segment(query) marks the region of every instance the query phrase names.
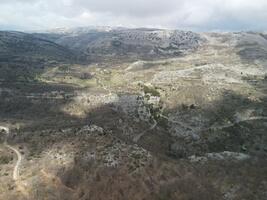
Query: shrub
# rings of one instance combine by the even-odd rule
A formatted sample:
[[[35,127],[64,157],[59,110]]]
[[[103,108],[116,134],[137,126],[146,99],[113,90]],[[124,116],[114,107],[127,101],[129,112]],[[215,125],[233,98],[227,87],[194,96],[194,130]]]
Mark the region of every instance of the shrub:
[[[82,75],[81,73],[80,79],[84,80],[88,79],[92,79],[93,78],[92,74],[88,73],[83,73]]]
[[[147,86],[144,86],[144,93],[147,94],[151,94],[152,96],[156,96],[160,97],[160,93],[155,89]]]
[[[12,158],[8,156],[4,155],[5,156],[1,156],[0,159],[0,164],[8,164],[11,160]]]

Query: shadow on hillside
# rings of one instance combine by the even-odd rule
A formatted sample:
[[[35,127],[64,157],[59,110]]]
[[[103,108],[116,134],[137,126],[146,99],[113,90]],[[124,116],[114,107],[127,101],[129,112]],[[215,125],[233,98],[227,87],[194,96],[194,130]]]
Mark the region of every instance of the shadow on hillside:
[[[263,151],[264,144],[257,145],[257,141],[265,141],[264,132],[266,128],[262,120],[254,120],[235,123],[238,119],[236,114],[250,112],[249,116],[266,116],[267,110],[267,97],[263,97],[260,101],[253,101],[244,96],[235,93],[231,91],[227,91],[223,94],[221,99],[208,105],[204,108],[184,105],[179,105],[175,108],[170,110],[165,109],[165,113],[178,116],[182,123],[186,124],[191,128],[182,127],[178,124],[174,124],[163,118],[158,118],[158,126],[151,130],[149,129],[151,125],[145,122],[136,122],[133,117],[122,111],[120,103],[120,99],[124,94],[119,95],[117,101],[101,105],[94,109],[89,111],[86,116],[81,118],[62,111],[62,106],[68,106],[73,102],[73,98],[47,99],[38,99],[11,97],[1,98],[0,111],[1,109],[1,118],[4,120],[27,122],[26,126],[20,128],[18,135],[17,142],[27,142],[29,140],[38,146],[38,152],[42,152],[51,144],[64,141],[65,137],[62,131],[65,128],[74,128],[68,137],[75,136],[82,126],[94,124],[103,128],[114,136],[123,140],[124,142],[133,143],[133,137],[145,130],[147,130],[138,143],[142,147],[156,154],[180,158],[186,157],[192,155],[202,155],[206,153],[213,152],[231,151],[240,152],[250,152]],[[50,90],[61,90],[73,95],[77,95],[79,90],[68,86],[50,85],[39,85],[37,89],[40,93]],[[42,138],[41,130],[48,130],[55,136],[51,142],[49,137],[45,136],[42,141],[43,145],[38,145],[39,142],[38,137]],[[194,122],[193,118],[199,115],[203,118],[203,123],[199,124]],[[178,130],[175,137],[170,129],[174,125]],[[23,133],[28,131],[28,135]],[[198,138],[192,137],[192,134]]]
[[[149,128],[147,123],[135,122],[132,117],[123,112],[120,108],[120,99],[123,94],[119,95],[117,101],[105,104],[87,113],[87,117],[79,118],[62,111],[62,107],[72,102],[73,98],[46,100],[48,99],[38,100],[27,98],[9,97],[1,98],[0,111],[2,119],[26,120],[33,122],[9,138],[10,143],[22,143],[27,145],[32,156],[38,158],[43,152],[56,148],[60,149],[67,145],[73,146],[75,154],[73,166],[63,167],[56,172],[67,191],[59,186],[54,191],[64,199],[112,199],[179,199],[182,194],[182,199],[219,199],[222,195],[220,186],[216,187],[212,184],[218,181],[224,185],[223,177],[232,183],[241,185],[244,189],[243,183],[249,180],[250,186],[263,179],[258,173],[264,173],[264,161],[242,163],[226,162],[220,162],[202,166],[195,166],[182,159],[192,155],[202,155],[206,153],[228,151],[232,151],[252,154],[264,152],[267,145],[265,120],[257,120],[237,123],[232,126],[220,129],[207,129],[214,125],[219,126],[229,122],[235,123],[237,113],[250,109],[254,110],[253,116],[263,116],[267,111],[267,96],[263,97],[260,101],[253,101],[244,96],[235,93],[231,91],[226,91],[219,100],[204,108],[180,105],[171,110],[166,110],[167,113],[177,113],[181,115],[188,115],[192,117],[199,113],[208,121],[202,126],[205,131],[196,132],[200,135],[198,140],[172,137],[169,131],[170,125],[163,118],[156,129],[148,130],[137,144],[147,150],[154,156],[151,162],[147,165],[142,166],[139,162],[143,157],[131,158],[123,148],[123,144],[127,144],[127,148],[134,146],[131,134],[137,134]],[[30,85],[23,88],[24,93],[29,94],[33,91],[43,93],[50,91],[61,90],[66,93],[75,94],[79,89],[68,86],[38,83],[34,86]],[[115,151],[123,161],[118,168],[114,166],[106,166],[101,160],[104,156],[109,154],[116,146],[120,147]],[[80,131],[83,126],[92,124],[104,128],[104,134],[92,135]],[[251,187],[251,191],[242,192],[241,198],[251,197],[259,189]],[[98,161],[90,158],[92,152],[101,154]],[[174,143],[180,148],[171,149]],[[234,176],[241,173],[242,178]],[[11,88],[15,90],[17,86]],[[22,88],[17,88],[19,92]],[[71,131],[66,131],[68,127]]]
[[[267,44],[266,35],[262,34],[250,33],[251,34],[247,33],[249,35],[244,36],[241,39],[237,44],[235,48],[237,49],[237,54],[244,63],[248,63],[252,64],[256,62],[254,61],[266,62],[267,60]]]
[[[38,124],[38,122],[44,122],[44,120],[47,120],[47,124],[56,125],[56,123],[60,123],[60,120],[72,119],[68,117],[60,111],[61,106],[71,101],[71,97],[75,95],[74,92],[78,89],[68,85],[48,84],[37,82],[31,83],[23,82],[7,83],[3,82],[0,86],[2,90],[1,94],[0,103],[0,116],[2,120],[9,121],[9,120],[15,123],[22,123],[27,121],[32,122],[34,128],[34,124]],[[45,124],[39,127],[41,129],[45,129]]]
[[[93,134],[81,132],[81,127],[74,128],[69,132],[60,131],[37,135],[29,135],[29,138],[43,139],[36,144],[44,151],[48,148],[59,147],[73,143],[76,152],[73,165],[61,168],[56,172],[63,184],[69,191],[61,190],[60,186],[56,192],[66,199],[123,199],[127,198],[136,199],[176,199],[182,197],[182,199],[223,199],[224,183],[238,184],[243,192],[237,194],[242,198],[254,197],[255,191],[262,198],[262,190],[253,186],[264,179],[260,174],[266,172],[266,159],[262,159],[236,162],[232,161],[216,161],[201,165],[188,163],[185,159],[173,159],[168,155],[168,148],[175,139],[171,138],[166,127],[159,126],[158,128],[148,132],[140,141],[138,145],[150,151],[154,158],[145,165],[140,165],[139,161],[144,159],[140,156],[132,158],[123,147],[124,142],[129,149],[134,145],[131,140],[120,128],[119,120],[136,129],[134,133],[139,132],[146,128],[144,124],[134,124],[129,116],[119,110],[114,112],[114,104],[107,104],[87,113],[91,123],[103,127],[106,131],[102,134]],[[188,154],[187,156],[214,152],[231,151],[246,153],[254,152],[255,144],[267,145],[264,121],[242,122],[228,128],[200,132],[200,141],[181,140],[179,145],[184,147]],[[208,109],[195,108],[187,111],[193,115],[197,112],[202,112],[209,119],[207,127],[217,124],[223,124],[227,121],[234,122],[236,113],[248,109],[266,109],[267,98],[263,98],[261,103],[252,101],[243,96],[230,92],[226,92],[219,101],[214,102]],[[118,166],[108,166],[103,159],[108,155],[114,153],[120,160]],[[179,106],[167,112],[184,112],[184,106]],[[176,152],[178,158],[181,152]],[[214,187],[214,183],[220,184]],[[117,151],[112,151],[118,147]],[[243,191],[246,187],[250,188]],[[266,112],[256,113],[261,114]]]
[[[220,100],[215,102],[206,109],[203,110],[199,109],[189,111],[192,117],[199,115],[199,112],[206,121],[200,130],[196,129],[190,130],[183,130],[188,132],[191,134],[186,135],[182,132],[179,133],[175,142],[171,147],[171,152],[174,157],[187,157],[193,155],[197,155],[201,156],[206,153],[227,151],[254,154],[262,154],[266,156],[267,154],[265,147],[267,144],[267,138],[265,133],[267,128],[265,123],[267,115],[266,116],[267,97],[262,98],[260,102],[254,102],[243,96],[230,92],[226,92]],[[257,119],[253,120],[253,117],[262,117],[262,119]],[[185,108],[178,108],[178,112],[182,110]]]
[[[202,165],[189,163],[182,159],[175,160],[169,159],[168,149],[163,149],[169,146],[160,146],[154,142],[158,136],[160,141],[171,144],[175,139],[168,139],[170,136],[165,126],[148,132],[139,143],[139,145],[151,151],[154,155],[160,152],[165,152],[166,157],[157,156],[153,162],[149,165],[132,174],[130,170],[122,163],[119,168],[113,167],[104,167],[99,163],[93,159],[85,159],[85,154],[92,151],[91,147],[85,148],[81,148],[84,153],[75,158],[75,164],[69,169],[61,169],[58,174],[67,186],[73,188],[82,199],[109,199],[110,195],[117,199],[131,198],[132,199],[199,199],[223,199],[225,189],[230,192],[231,188],[224,185],[229,184],[238,185],[241,192],[236,193],[237,196],[244,199],[255,198],[255,194],[259,195],[259,199],[264,199],[264,186],[261,183],[264,179],[261,174],[266,172],[266,149],[267,144],[266,129],[266,119],[240,122],[236,123],[236,113],[241,113],[247,110],[254,110],[251,116],[262,116],[266,117],[267,110],[267,96],[263,97],[258,101],[253,101],[244,96],[237,94],[232,91],[226,91],[220,100],[214,102],[205,109],[180,106],[166,112],[191,112],[192,116],[198,112],[202,112],[204,117],[208,120],[203,129],[216,125],[223,125],[228,122],[234,125],[220,129],[210,129],[199,133],[200,138],[199,141],[188,141],[188,137],[181,140],[179,146],[184,147],[186,152],[183,156],[200,155],[207,153],[229,151],[245,153],[260,156],[255,160],[249,160],[236,162],[232,160],[214,161]],[[173,152],[178,159],[181,152]],[[113,117],[109,115],[106,123]],[[263,187],[262,189],[256,186],[258,183]],[[111,145],[116,145],[116,139]]]

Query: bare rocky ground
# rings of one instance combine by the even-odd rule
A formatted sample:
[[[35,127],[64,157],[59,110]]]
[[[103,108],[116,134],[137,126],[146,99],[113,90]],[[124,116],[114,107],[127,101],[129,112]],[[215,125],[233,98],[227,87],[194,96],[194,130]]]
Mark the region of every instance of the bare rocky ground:
[[[0,199],[79,199],[84,200],[99,199],[150,199],[209,200],[220,199],[225,200],[254,199],[267,200],[267,134],[267,41],[263,34],[252,33],[204,33],[200,35],[205,42],[195,51],[179,57],[159,59],[153,61],[117,62],[104,62],[88,65],[62,65],[51,68],[45,68],[44,72],[37,77],[37,81],[29,83],[0,83],[0,108],[1,126],[11,128],[6,142],[21,151],[22,157],[19,180],[13,181],[12,174],[16,160],[16,154],[2,144],[0,148]],[[3,133],[0,140],[4,142],[6,135]]]

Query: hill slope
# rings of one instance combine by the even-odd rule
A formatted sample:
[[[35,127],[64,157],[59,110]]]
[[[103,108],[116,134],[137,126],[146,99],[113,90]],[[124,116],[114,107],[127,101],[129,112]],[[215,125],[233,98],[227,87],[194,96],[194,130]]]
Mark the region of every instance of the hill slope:
[[[81,29],[59,30],[53,30],[51,33],[35,34],[39,37],[51,39],[56,43],[74,50],[86,55],[91,61],[106,60],[121,58],[125,58],[134,60],[139,59],[150,59],[179,56],[192,51],[198,48],[203,40],[200,35],[192,32],[173,30],[149,29],[142,28],[138,29],[116,28],[103,28],[99,29],[95,28],[79,28]]]
[[[0,31],[0,70],[0,79],[13,79],[26,73],[26,74],[32,70],[42,69],[45,65],[49,65],[57,63],[70,63],[75,61],[75,55],[72,51],[53,42],[35,37],[30,34],[18,32],[14,32]]]

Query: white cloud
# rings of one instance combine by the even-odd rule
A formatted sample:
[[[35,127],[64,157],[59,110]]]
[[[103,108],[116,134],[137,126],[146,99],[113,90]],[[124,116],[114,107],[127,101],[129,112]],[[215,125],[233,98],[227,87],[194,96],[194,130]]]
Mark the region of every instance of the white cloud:
[[[7,27],[21,29],[46,29],[58,27],[69,27],[95,25],[124,26],[131,27],[152,27],[175,28],[181,29],[186,28],[196,30],[207,30],[218,29],[222,30],[235,29],[267,30],[267,0],[171,0],[79,0],[1,0],[0,5],[0,27],[2,29]]]

